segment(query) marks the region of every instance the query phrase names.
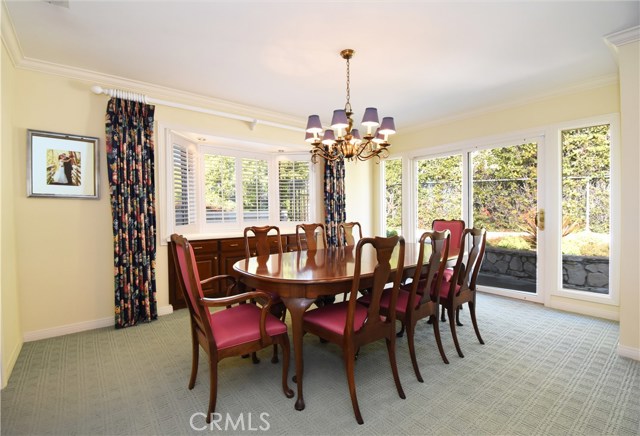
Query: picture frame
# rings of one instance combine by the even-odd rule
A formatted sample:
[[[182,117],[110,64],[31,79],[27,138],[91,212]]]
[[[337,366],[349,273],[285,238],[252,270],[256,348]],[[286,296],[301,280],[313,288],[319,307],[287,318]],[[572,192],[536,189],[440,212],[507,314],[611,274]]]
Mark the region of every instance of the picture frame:
[[[27,189],[28,197],[99,199],[99,138],[93,137],[27,129]]]

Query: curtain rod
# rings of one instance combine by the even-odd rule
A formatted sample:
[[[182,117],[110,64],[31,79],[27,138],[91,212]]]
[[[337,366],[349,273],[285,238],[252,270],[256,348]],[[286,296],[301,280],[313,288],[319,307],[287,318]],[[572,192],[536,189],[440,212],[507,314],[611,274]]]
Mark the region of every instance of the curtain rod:
[[[113,97],[135,101],[150,104],[167,106],[226,118],[248,122],[250,130],[253,130],[257,124],[300,132],[304,132],[303,128],[296,127],[264,120],[260,120],[253,118],[221,111],[217,111],[201,107],[183,104],[166,100],[151,98],[143,94],[113,88],[105,89],[98,85],[91,86],[91,91],[98,95],[104,94]]]

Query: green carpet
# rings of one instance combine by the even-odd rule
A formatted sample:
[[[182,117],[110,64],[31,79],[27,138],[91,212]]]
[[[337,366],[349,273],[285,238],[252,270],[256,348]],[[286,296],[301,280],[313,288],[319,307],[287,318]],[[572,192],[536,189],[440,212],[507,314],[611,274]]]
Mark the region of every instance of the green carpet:
[[[280,390],[280,364],[270,364],[271,349],[261,351],[261,364],[253,365],[249,359],[231,358],[221,361],[217,412],[221,418],[217,425],[205,428],[203,414],[208,404],[208,370],[201,356],[199,376],[194,390],[187,390],[191,362],[188,311],[179,310],[152,323],[122,330],[107,328],[24,344],[8,385],[1,393],[1,434],[113,435],[196,434],[229,432],[251,434],[423,434],[446,435],[470,434],[543,435],[640,435],[640,363],[617,356],[618,323],[549,309],[535,304],[488,295],[478,295],[478,321],[486,345],[478,344],[465,309],[458,332],[465,359],[456,355],[447,324],[442,326],[443,343],[451,364],[443,364],[437,351],[431,327],[421,320],[417,334],[417,353],[425,383],[417,382],[410,363],[406,338],[399,339],[397,352],[400,375],[407,398],[403,401],[397,396],[383,342],[362,348],[356,364],[356,387],[365,424],[359,427],[353,415],[340,350],[309,335],[304,338],[306,410],[299,412],[294,409],[294,399],[287,399]]]

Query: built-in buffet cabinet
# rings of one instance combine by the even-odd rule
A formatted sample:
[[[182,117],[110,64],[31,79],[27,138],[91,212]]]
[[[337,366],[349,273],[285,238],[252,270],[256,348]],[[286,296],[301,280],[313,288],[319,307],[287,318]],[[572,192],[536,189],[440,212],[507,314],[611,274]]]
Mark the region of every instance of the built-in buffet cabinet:
[[[227,274],[239,277],[233,270],[233,263],[245,258],[244,237],[234,238],[216,238],[190,241],[194,250],[200,281],[216,275]],[[172,250],[168,250],[169,301],[174,309],[186,308],[186,303],[183,292],[179,283]],[[297,247],[295,234],[283,234],[281,238],[284,251],[295,251]],[[224,289],[219,289],[218,283],[205,285],[203,291],[206,297],[219,297],[224,296]],[[269,236],[273,252],[277,252],[277,236]],[[252,256],[255,255],[255,238],[250,238],[250,247]]]

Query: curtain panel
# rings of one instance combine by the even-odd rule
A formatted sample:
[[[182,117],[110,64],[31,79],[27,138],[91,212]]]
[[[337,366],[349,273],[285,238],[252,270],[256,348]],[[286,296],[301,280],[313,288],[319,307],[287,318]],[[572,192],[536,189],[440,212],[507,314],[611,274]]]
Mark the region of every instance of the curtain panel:
[[[326,227],[328,246],[338,246],[338,225],[346,221],[345,190],[345,167],[343,159],[332,161],[325,161],[324,182],[325,223]]]
[[[132,326],[140,322],[148,322],[157,318],[156,285],[155,280],[156,246],[156,231],[153,128],[154,114],[154,106],[118,98],[113,98],[108,102],[106,114],[106,142],[114,243],[115,326],[121,328]]]

